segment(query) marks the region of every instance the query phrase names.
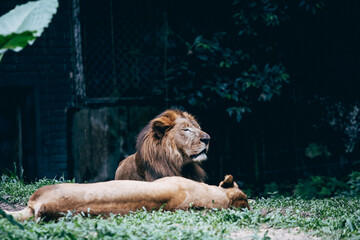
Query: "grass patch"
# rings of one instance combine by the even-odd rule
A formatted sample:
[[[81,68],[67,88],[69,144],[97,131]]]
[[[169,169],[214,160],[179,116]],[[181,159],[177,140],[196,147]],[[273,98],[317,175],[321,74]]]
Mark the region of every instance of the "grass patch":
[[[196,210],[171,212],[159,211],[147,212],[141,211],[125,216],[114,215],[107,219],[97,218],[84,218],[80,216],[67,216],[56,221],[35,223],[31,221],[22,223],[24,227],[23,231],[4,218],[0,218],[0,239],[224,239],[229,238],[230,234],[245,228],[250,229],[257,229],[266,227],[287,229],[298,227],[302,231],[324,238],[337,239],[360,239],[359,229],[360,225],[360,197],[342,197],[308,200],[292,197],[274,196],[270,198],[257,199],[251,203],[253,210],[240,211],[236,209],[221,210],[206,210],[200,211]],[[26,184],[16,178],[2,177],[0,191],[0,196],[14,203],[25,203],[34,190],[44,185],[60,183],[64,181],[43,179],[31,184]]]
[[[2,175],[1,177],[0,196],[7,201],[11,203],[16,203],[25,206],[30,196],[39,188],[43,186],[68,182],[75,182],[70,180],[65,181],[63,177],[58,180],[56,179],[50,179],[44,178],[30,184],[26,184],[25,182],[14,176],[10,177],[6,175]]]

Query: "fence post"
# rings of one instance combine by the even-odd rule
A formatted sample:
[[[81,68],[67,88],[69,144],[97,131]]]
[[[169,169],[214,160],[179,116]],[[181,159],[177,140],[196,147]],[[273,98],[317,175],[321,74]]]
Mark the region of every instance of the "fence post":
[[[73,66],[74,74],[73,79],[74,77],[75,97],[75,106],[83,106],[86,96],[86,88],[85,84],[83,64],[82,53],[81,29],[80,14],[80,0],[72,0],[72,16],[73,38]]]

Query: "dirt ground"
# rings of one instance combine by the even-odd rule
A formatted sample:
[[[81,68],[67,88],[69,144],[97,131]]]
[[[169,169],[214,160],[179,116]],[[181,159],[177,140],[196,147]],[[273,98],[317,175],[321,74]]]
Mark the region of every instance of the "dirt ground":
[[[18,211],[24,208],[26,207],[18,204],[12,204],[12,206],[6,203],[0,201],[0,209],[6,210],[9,211]]]
[[[245,239],[249,240],[254,239],[266,239],[265,236],[266,231],[268,231],[266,236],[270,239],[283,240],[319,240],[322,238],[312,236],[308,233],[300,232],[299,228],[285,229],[264,228],[260,228],[257,232],[257,230],[253,230],[245,229],[231,233],[230,238],[233,239]]]

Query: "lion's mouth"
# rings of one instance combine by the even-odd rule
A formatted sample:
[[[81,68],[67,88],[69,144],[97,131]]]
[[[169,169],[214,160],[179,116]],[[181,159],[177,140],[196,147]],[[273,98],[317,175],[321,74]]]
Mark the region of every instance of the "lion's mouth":
[[[199,153],[200,154],[191,155],[190,158],[194,161],[203,161],[207,159],[207,155],[206,154],[207,150],[205,148],[204,150]]]

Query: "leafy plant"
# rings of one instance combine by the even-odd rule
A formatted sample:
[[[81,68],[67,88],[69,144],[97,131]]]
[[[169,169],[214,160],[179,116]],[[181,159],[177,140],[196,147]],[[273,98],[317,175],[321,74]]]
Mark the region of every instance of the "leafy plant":
[[[217,105],[226,110],[229,115],[240,121],[244,114],[248,113],[256,103],[270,101],[274,96],[279,95],[284,84],[288,83],[289,75],[281,60],[280,53],[276,51],[276,42],[272,41],[269,35],[273,35],[281,23],[286,20],[286,13],[287,5],[279,1],[262,0],[252,1],[237,1],[233,2],[229,17],[228,24],[223,26],[223,31],[201,33],[201,29],[194,30],[199,33],[192,41],[183,36],[179,36],[176,32],[170,31],[166,39],[168,48],[166,79],[166,89],[173,92],[172,96],[176,96],[176,100],[183,100],[192,105],[206,107]]]
[[[305,155],[310,158],[313,158],[321,156],[330,157],[331,155],[331,154],[326,146],[323,145],[318,143],[309,143],[308,147],[305,150]]]
[[[264,193],[267,195],[275,195],[279,193],[279,188],[277,183],[275,182],[270,182],[272,183],[265,184],[264,187]]]
[[[36,1],[30,2],[16,7],[12,10],[0,17],[0,61],[7,50],[12,50],[17,52],[21,50],[26,46],[33,43],[37,37],[41,36],[43,30],[47,27],[57,10],[58,4],[58,0],[40,0]]]
[[[354,171],[350,174],[349,175],[349,179],[347,183],[349,187],[349,194],[353,196],[359,196],[360,194],[360,172],[356,171]]]
[[[335,194],[345,190],[347,187],[345,183],[341,181],[340,181],[333,177],[319,176],[312,176],[308,179],[300,179],[298,183],[296,184],[295,189],[295,195],[306,199],[331,197],[335,195]]]
[[[329,99],[323,98],[325,99],[321,99],[322,104],[325,105],[325,116],[323,120],[329,124],[334,130],[338,131],[342,134],[342,138],[344,145],[346,153],[350,153],[354,151],[356,145],[359,141],[360,125],[360,107],[359,103],[348,105],[344,104],[341,102],[337,102],[329,104]]]

